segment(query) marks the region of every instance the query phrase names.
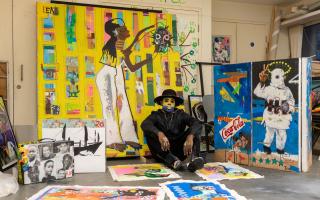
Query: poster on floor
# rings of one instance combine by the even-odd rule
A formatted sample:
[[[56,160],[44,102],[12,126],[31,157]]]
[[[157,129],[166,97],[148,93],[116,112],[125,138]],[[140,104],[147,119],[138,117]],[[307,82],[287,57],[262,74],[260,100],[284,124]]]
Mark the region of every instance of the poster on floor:
[[[146,180],[167,179],[180,178],[180,176],[176,173],[170,169],[161,164],[155,163],[151,164],[137,164],[109,166],[108,168],[110,173],[112,176],[113,180],[118,181],[133,181]]]
[[[218,162],[213,162],[215,163],[206,163],[202,169],[196,171],[197,175],[209,181],[212,180],[222,180],[226,179],[230,180],[241,179],[250,179],[263,178],[263,176],[244,168],[230,162],[226,162],[222,163]]]
[[[18,148],[17,143],[10,121],[3,98],[0,95],[0,171],[3,171],[7,169],[17,163],[18,159]]]
[[[244,200],[247,199],[243,196],[239,195],[236,191],[228,189],[224,185],[214,181],[203,181],[183,180],[161,183],[160,185],[163,189],[170,200],[176,200],[207,199],[212,199],[235,200]]]
[[[105,8],[90,6],[83,6],[37,2],[37,23],[38,73],[37,78],[38,84],[38,122],[39,138],[43,138],[42,127],[42,121],[46,119],[106,119],[106,151],[107,157],[124,157],[144,155],[150,154],[139,124],[155,109],[154,98],[165,89],[170,88],[178,92],[179,96],[183,97],[183,87],[180,66],[180,53],[178,48],[173,48],[177,27],[172,15],[168,14]]]
[[[43,138],[48,138],[56,140],[61,140],[74,141],[74,153],[75,173],[100,172],[105,172],[106,168],[105,159],[106,159],[105,152],[105,131],[104,120],[95,119],[81,120],[72,119],[64,120],[54,120],[43,120],[42,126],[42,132]]]
[[[217,154],[221,155],[221,160],[242,164],[249,165],[251,150],[251,71],[251,63],[242,63],[240,64],[235,64],[216,66],[214,68],[214,104],[220,106],[215,106],[214,131],[215,132],[214,137],[215,147]]]
[[[127,200],[131,199],[140,200],[164,200],[164,193],[160,187],[145,187],[135,186],[137,187],[129,186],[112,187],[106,186],[77,186],[79,185],[71,186],[62,186],[54,185],[52,186],[48,186],[38,192],[27,200],[48,200],[59,199],[63,200],[72,199],[86,199],[91,200],[116,199]]]
[[[230,41],[230,36],[212,36],[212,49],[213,47],[212,54],[212,58],[213,62],[220,63],[230,63],[231,56]]]

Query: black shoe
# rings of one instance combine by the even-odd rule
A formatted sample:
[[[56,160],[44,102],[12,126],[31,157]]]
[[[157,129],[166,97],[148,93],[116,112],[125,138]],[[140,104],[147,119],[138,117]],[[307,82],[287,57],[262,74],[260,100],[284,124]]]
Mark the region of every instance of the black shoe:
[[[264,145],[263,146],[264,152],[267,154],[271,154],[271,148]]]
[[[194,172],[199,169],[203,168],[204,164],[204,159],[201,157],[197,157],[195,158],[188,164],[187,169],[192,172]]]
[[[183,163],[179,160],[178,160],[174,161],[174,163],[172,165],[172,169],[173,169],[177,171],[183,170]]]
[[[283,150],[277,149],[277,153],[280,154],[284,154],[284,150],[282,149]]]

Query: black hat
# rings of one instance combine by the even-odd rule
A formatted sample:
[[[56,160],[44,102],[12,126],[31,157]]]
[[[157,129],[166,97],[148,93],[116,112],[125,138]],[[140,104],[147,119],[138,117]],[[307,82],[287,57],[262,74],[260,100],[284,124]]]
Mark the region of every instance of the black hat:
[[[178,97],[175,91],[171,89],[167,89],[163,91],[162,95],[155,98],[154,101],[156,103],[160,105],[161,105],[161,101],[165,98],[174,98],[175,100],[175,105],[178,106],[182,104],[184,100],[182,98]]]

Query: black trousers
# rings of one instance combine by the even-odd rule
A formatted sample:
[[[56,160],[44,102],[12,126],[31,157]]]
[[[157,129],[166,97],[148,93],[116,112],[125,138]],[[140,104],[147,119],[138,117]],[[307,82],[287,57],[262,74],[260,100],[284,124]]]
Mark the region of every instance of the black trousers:
[[[161,149],[161,145],[157,136],[153,134],[145,134],[146,138],[147,144],[154,159],[155,159],[159,162],[161,162],[171,167],[175,161],[179,159],[179,160],[183,161],[188,157],[184,155],[184,144],[188,135],[191,131],[187,130],[184,135],[180,137],[175,139],[170,139],[168,136],[168,139],[170,143],[170,151],[164,151]],[[196,136],[195,134],[193,142],[192,157],[199,156],[200,150],[200,138],[197,134]]]

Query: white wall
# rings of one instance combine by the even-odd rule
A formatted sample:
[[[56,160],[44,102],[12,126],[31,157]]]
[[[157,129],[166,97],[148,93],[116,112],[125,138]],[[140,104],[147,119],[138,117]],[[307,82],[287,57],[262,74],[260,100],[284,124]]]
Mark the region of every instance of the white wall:
[[[212,31],[213,35],[227,35],[231,37],[231,62],[234,63],[239,62],[261,60],[265,59],[265,54],[268,36],[269,35],[270,25],[272,13],[272,6],[268,5],[248,3],[244,3],[236,2],[225,0],[214,0],[212,6],[213,13],[212,26],[213,27]],[[251,48],[247,44],[251,40],[256,43],[255,47]]]

